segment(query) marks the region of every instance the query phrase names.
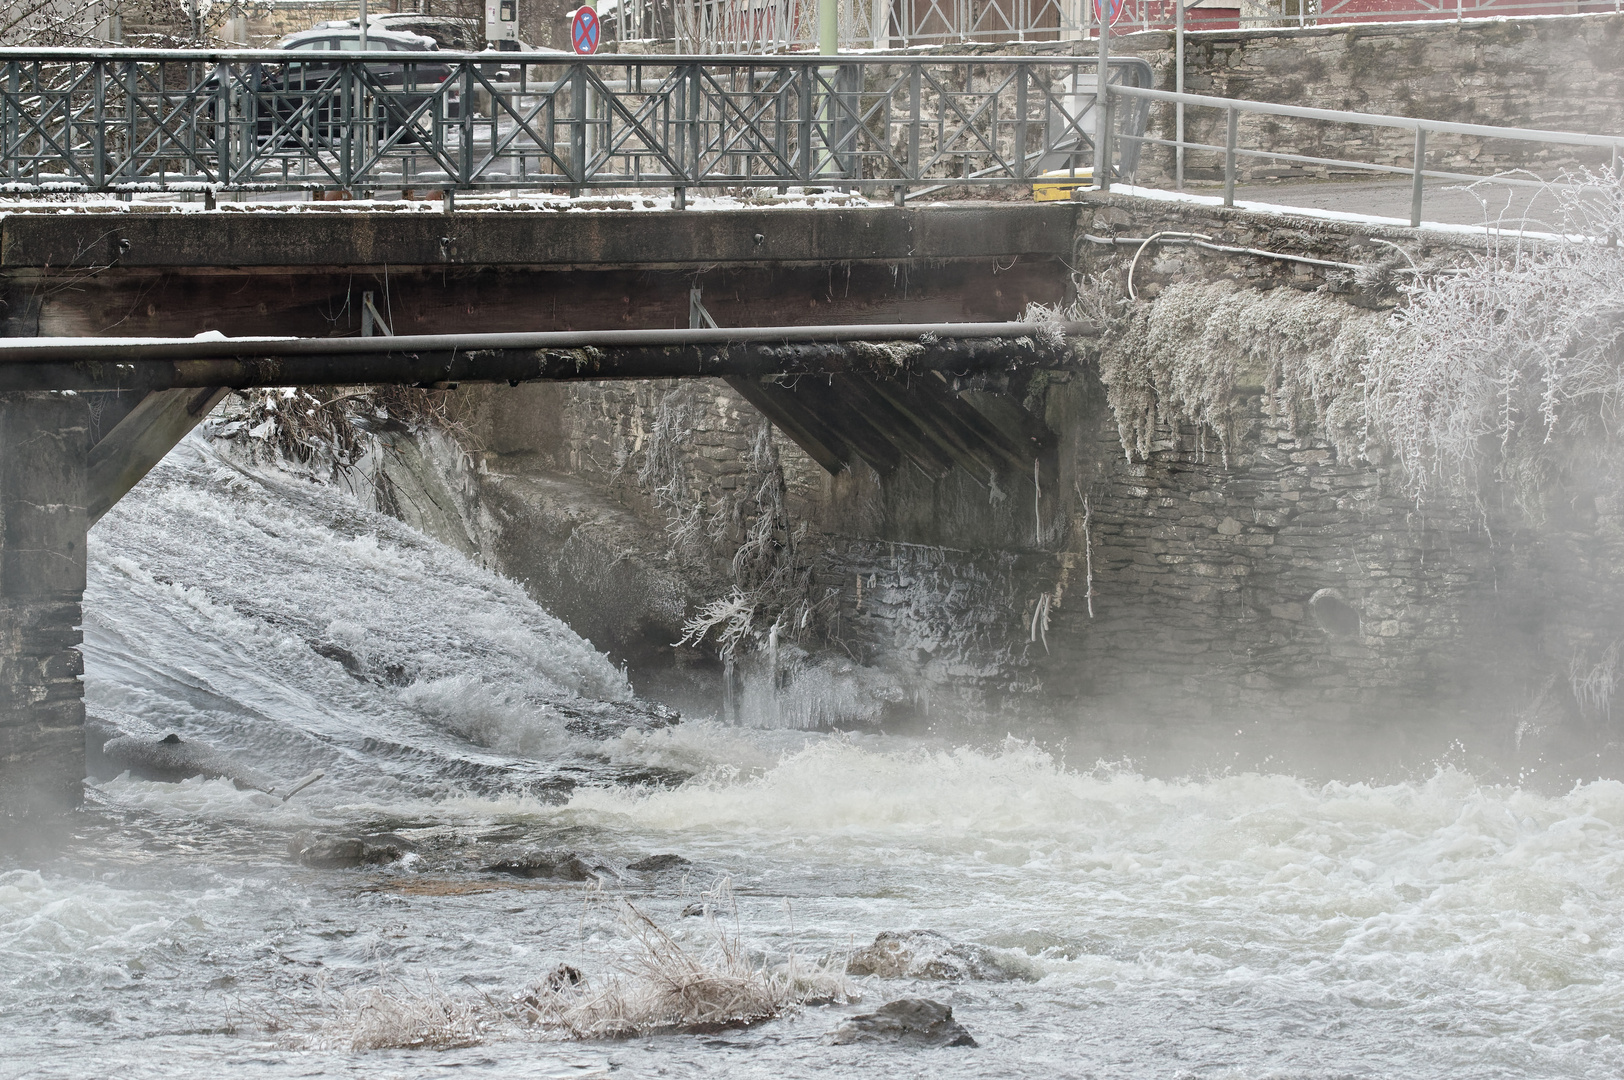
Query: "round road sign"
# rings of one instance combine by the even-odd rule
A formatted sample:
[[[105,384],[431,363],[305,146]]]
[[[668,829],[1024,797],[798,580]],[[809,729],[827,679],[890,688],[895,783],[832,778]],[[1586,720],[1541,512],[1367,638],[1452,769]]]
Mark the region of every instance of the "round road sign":
[[[573,12],[571,23],[571,41],[573,50],[578,54],[594,54],[600,41],[601,31],[599,19],[595,10],[590,7],[581,7]]]
[[[1122,14],[1126,6],[1125,0],[1095,0],[1095,9],[1102,21],[1108,21],[1113,27]]]

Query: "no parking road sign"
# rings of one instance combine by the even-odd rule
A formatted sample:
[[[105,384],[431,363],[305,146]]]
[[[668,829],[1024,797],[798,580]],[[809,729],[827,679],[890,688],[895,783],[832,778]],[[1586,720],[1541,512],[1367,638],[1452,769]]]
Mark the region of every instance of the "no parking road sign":
[[[1126,6],[1125,0],[1094,0],[1095,9],[1102,21],[1106,21],[1113,26],[1121,16]]]
[[[601,31],[599,19],[595,10],[590,7],[581,7],[571,13],[571,41],[573,50],[578,54],[594,54],[600,41]]]

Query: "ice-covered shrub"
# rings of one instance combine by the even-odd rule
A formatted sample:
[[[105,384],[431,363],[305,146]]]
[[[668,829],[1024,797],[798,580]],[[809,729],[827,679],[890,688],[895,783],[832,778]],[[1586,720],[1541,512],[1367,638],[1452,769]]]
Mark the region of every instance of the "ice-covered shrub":
[[[1624,478],[1615,465],[1619,410],[1624,398],[1624,180],[1616,170],[1566,175],[1543,193],[1555,206],[1553,234],[1492,234],[1489,248],[1446,267],[1414,267],[1396,278],[1401,304],[1389,314],[1353,306],[1329,288],[1307,293],[1284,287],[1263,292],[1224,281],[1180,281],[1115,313],[1101,311],[1108,326],[1098,367],[1128,457],[1148,456],[1159,425],[1192,424],[1227,456],[1246,412],[1245,392],[1260,391],[1296,431],[1312,416],[1343,458],[1392,462],[1396,478],[1419,502],[1444,491],[1481,497],[1487,485],[1500,482],[1529,517],[1542,517],[1541,494],[1583,470],[1616,487]]]
[[[1240,415],[1238,391],[1251,385],[1269,394],[1297,430],[1310,418],[1318,420],[1343,450],[1356,452],[1360,427],[1360,365],[1383,321],[1383,315],[1352,306],[1325,292],[1303,293],[1286,287],[1263,292],[1223,282],[1179,282],[1166,287],[1154,301],[1134,305],[1101,352],[1100,370],[1126,455],[1143,459],[1150,451],[1158,423],[1192,423],[1213,436],[1226,460]]]
[[[1404,288],[1405,302],[1368,354],[1366,408],[1371,434],[1391,449],[1418,499],[1438,487],[1479,491],[1486,482],[1502,481],[1529,515],[1540,517],[1540,492],[1587,460],[1610,474],[1624,382],[1624,252],[1617,244],[1624,229],[1624,178],[1611,170],[1570,176],[1547,191],[1555,202],[1557,238],[1503,238],[1452,275],[1420,276]]]

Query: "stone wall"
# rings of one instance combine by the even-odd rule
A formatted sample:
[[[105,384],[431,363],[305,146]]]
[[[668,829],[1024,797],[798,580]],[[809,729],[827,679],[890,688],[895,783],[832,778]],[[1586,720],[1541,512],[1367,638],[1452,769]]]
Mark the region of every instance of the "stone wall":
[[[1185,89],[1189,93],[1338,110],[1458,122],[1604,134],[1624,134],[1624,13],[1502,19],[1358,24],[1306,28],[1188,31],[1186,40]],[[1413,134],[1401,130],[1361,129],[1323,122],[1254,115],[1239,120],[1238,146],[1409,168],[1413,153]],[[1428,166],[1479,175],[1510,168],[1530,168],[1548,175],[1561,166],[1606,164],[1608,152],[1433,134],[1428,141]],[[1114,55],[1141,57],[1151,65],[1157,90],[1176,89],[1174,40],[1170,31],[1148,31],[1112,38]],[[1370,179],[1370,172],[1242,157],[1238,162],[1241,180],[1301,177]],[[974,55],[1096,55],[1092,41],[1017,45],[954,46],[941,52]],[[1186,109],[1186,139],[1220,147],[1225,141],[1225,117],[1217,109]],[[1148,184],[1167,186],[1173,173],[1172,149],[1146,145],[1136,176]],[[1185,175],[1196,182],[1222,179],[1221,153],[1189,151]],[[1148,135],[1171,140],[1176,130],[1172,105],[1151,106]],[[896,76],[875,71],[874,82],[886,86]]]
[[[81,396],[45,394],[0,394],[0,816],[27,815],[79,804],[84,761],[81,637],[81,604],[86,572],[85,464],[88,435],[87,409]]]
[[[1187,36],[1185,89],[1190,93],[1332,109],[1460,122],[1624,135],[1624,15],[1602,14],[1520,19],[1398,23],[1275,30],[1190,32]],[[1260,116],[1241,117],[1239,146],[1408,167],[1413,155],[1413,137],[1408,132],[1352,129],[1322,122]],[[1563,163],[1596,164],[1608,161],[1606,150],[1595,153],[1436,134],[1429,139],[1429,167],[1480,174],[1517,166],[1547,171]],[[1174,89],[1174,54],[1170,33],[1129,34],[1114,45],[1119,53],[1145,57],[1157,72],[1159,89]],[[1241,159],[1242,178],[1281,176],[1368,177],[1368,173]],[[1225,120],[1215,109],[1187,109],[1187,139],[1222,146]],[[1190,152],[1186,175],[1193,179],[1222,179],[1221,155]],[[1141,177],[1158,183],[1171,173],[1171,150],[1149,149]],[[1171,107],[1158,105],[1152,112],[1153,134],[1171,138],[1175,126]]]
[[[985,484],[958,470],[934,482],[907,465],[883,479],[863,466],[831,478],[777,435],[789,520],[808,600],[825,605],[804,635],[786,629],[782,641],[887,676],[892,692],[877,715],[942,719],[1008,713],[1103,717],[1137,737],[1169,717],[1300,725],[1309,743],[1325,725],[1490,715],[1506,739],[1548,726],[1586,732],[1604,721],[1567,692],[1572,675],[1598,666],[1624,634],[1624,523],[1603,493],[1574,490],[1568,511],[1535,528],[1498,509],[1449,499],[1418,507],[1384,467],[1342,457],[1322,426],[1299,418],[1265,373],[1251,372],[1234,385],[1235,426],[1227,449],[1189,423],[1159,417],[1144,454],[1127,454],[1094,357],[1074,370],[1030,373],[1010,384],[1010,399],[1043,417],[1060,440],[1038,475]],[[721,381],[674,384],[588,384],[523,388],[521,397],[492,396],[475,423],[485,448],[486,485],[508,484],[512,522],[524,478],[550,477],[603,500],[598,512],[572,511],[558,540],[589,554],[534,579],[543,600],[572,581],[598,581],[570,601],[631,651],[640,632],[667,650],[677,621],[730,589],[728,558],[753,519],[746,493],[762,479],[750,459],[762,420]],[[1458,261],[1474,249],[1460,236],[1338,225],[1104,197],[1084,209],[1073,266],[1121,286],[1137,246],[1087,241],[1167,230],[1202,233],[1237,246],[1381,266],[1406,259],[1378,241],[1399,242],[1418,263]],[[1225,281],[1260,296],[1279,289],[1376,314],[1397,302],[1388,285],[1355,286],[1304,263],[1167,246],[1145,251],[1134,272],[1142,307],[1175,281]],[[674,551],[683,505],[725,522],[714,543],[687,558]],[[647,595],[643,608],[605,619],[610,596]],[[539,556],[510,546],[505,567],[520,577]],[[680,473],[681,505],[661,504],[653,492]],[[648,468],[650,451],[669,453],[666,471]]]
[[[1596,736],[1607,724],[1606,708],[1579,699],[1572,687],[1589,674],[1612,679],[1608,658],[1624,638],[1624,530],[1617,492],[1605,481],[1573,469],[1534,521],[1497,487],[1416,503],[1390,468],[1341,454],[1321,422],[1292,424],[1288,395],[1262,371],[1236,383],[1239,429],[1225,460],[1190,427],[1158,419],[1152,453],[1130,460],[1097,390],[1084,388],[1064,419],[1050,394],[1050,421],[1077,435],[1076,461],[1091,502],[1097,618],[1087,619],[1069,599],[1057,623],[1077,652],[1039,665],[1049,693],[1077,698],[1124,692],[1145,700],[1178,698],[1232,715],[1267,711],[1302,716],[1438,711],[1489,715],[1518,737],[1548,729]],[[1166,230],[1200,232],[1237,247],[1327,258],[1379,267],[1449,265],[1474,253],[1472,239],[1403,229],[1330,224],[1218,209],[1092,196],[1078,228],[1084,236],[1135,238]],[[1380,312],[1398,303],[1390,286],[1357,286],[1322,267],[1168,245],[1147,251],[1134,270],[1141,304],[1154,305],[1173,282],[1225,280],[1260,295],[1276,288]],[[1078,268],[1121,282],[1127,257],[1140,247],[1085,243],[1078,252]],[[1308,602],[1322,589],[1334,589],[1338,604],[1317,613]],[[1349,625],[1333,625],[1343,606]],[[1379,444],[1367,456],[1383,461]]]

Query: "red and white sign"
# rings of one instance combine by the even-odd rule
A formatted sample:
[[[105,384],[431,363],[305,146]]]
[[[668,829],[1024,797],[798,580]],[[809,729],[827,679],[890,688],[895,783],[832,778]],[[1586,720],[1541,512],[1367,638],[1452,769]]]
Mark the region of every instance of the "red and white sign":
[[[571,42],[573,50],[578,54],[589,55],[595,53],[601,39],[601,26],[596,11],[590,7],[581,7],[571,13]]]

